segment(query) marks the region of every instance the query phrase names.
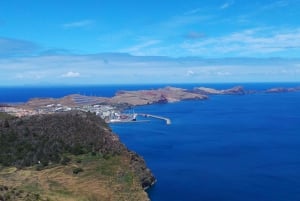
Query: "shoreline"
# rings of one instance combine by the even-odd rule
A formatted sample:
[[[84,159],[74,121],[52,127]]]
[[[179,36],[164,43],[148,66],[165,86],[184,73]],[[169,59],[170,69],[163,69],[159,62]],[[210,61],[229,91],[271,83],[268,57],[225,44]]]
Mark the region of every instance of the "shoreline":
[[[31,98],[28,102],[20,103],[20,102],[11,104],[3,103],[0,104],[0,112],[6,112],[12,115],[21,117],[22,116],[28,116],[38,114],[47,114],[73,110],[78,110],[90,112],[94,112],[99,115],[104,119],[111,118],[111,114],[117,113],[121,114],[125,110],[138,106],[157,104],[163,104],[189,100],[207,100],[210,96],[217,95],[248,95],[259,93],[263,93],[267,94],[272,93],[288,93],[300,91],[300,86],[292,87],[274,87],[263,90],[251,89],[246,89],[242,86],[236,86],[226,89],[218,89],[206,87],[194,87],[190,89],[172,87],[168,86],[163,88],[156,89],[128,91],[123,90],[116,92],[114,96],[110,97],[90,96],[86,96],[78,94],[72,94],[59,98]]]
[[[170,83],[166,84],[162,83],[158,84],[111,84],[89,85],[56,85],[38,86],[34,85],[18,86],[20,85],[12,86],[0,86],[0,92],[4,95],[0,99],[0,104],[3,103],[14,105],[27,103],[31,98],[50,99],[48,98],[60,99],[64,97],[69,95],[76,94],[84,96],[95,96],[99,97],[110,98],[114,96],[119,90],[132,91],[137,91],[142,89],[147,90],[155,90],[169,86],[190,90],[195,87],[199,87],[204,86],[210,88],[218,89],[231,88],[235,86],[244,86],[246,90],[256,89],[257,92],[262,92],[268,89],[273,88],[296,88],[296,86],[300,86],[300,82],[241,82],[237,83],[233,82],[226,83],[182,83],[178,84]],[[33,93],[31,93],[31,89],[34,89]]]

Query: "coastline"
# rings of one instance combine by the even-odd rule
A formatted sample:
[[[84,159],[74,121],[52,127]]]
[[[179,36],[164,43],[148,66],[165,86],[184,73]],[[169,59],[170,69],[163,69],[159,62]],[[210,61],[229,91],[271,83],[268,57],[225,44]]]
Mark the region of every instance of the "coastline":
[[[156,201],[172,200],[177,201],[186,200],[186,194],[189,200],[231,200],[235,201],[242,200],[250,201],[254,197],[246,197],[250,194],[258,199],[264,196],[265,200],[284,200],[283,194],[289,198],[295,198],[299,183],[296,179],[299,175],[296,166],[299,162],[299,108],[298,104],[300,92],[294,93],[266,94],[259,93],[254,95],[234,96],[229,95],[219,96],[213,96],[207,101],[200,101],[194,100],[162,105],[158,104],[135,107],[136,112],[157,114],[170,117],[173,123],[169,128],[159,121],[154,121],[149,124],[112,124],[112,129],[119,135],[121,140],[129,147],[142,155],[158,180],[154,187],[148,190],[149,195],[151,200]],[[282,182],[287,183],[287,188],[281,189]],[[270,175],[281,178],[277,180],[267,177]],[[215,189],[218,189],[218,197],[215,197]],[[262,186],[265,192],[261,190]]]
[[[32,98],[25,103],[11,104],[3,103],[0,107],[0,111],[8,113],[17,116],[25,116],[39,114],[47,114],[65,111],[77,110],[94,112],[99,115],[104,119],[111,118],[111,114],[116,113],[114,112],[121,114],[125,109],[132,108],[137,106],[155,104],[161,104],[170,103],[187,100],[199,100],[201,101],[209,99],[210,96],[215,95],[245,95],[259,93],[288,93],[300,91],[300,86],[278,87],[267,88],[262,90],[252,89],[246,89],[242,86],[236,86],[225,89],[205,87],[194,87],[186,88],[170,87],[163,87],[165,88],[151,89],[147,90],[143,89],[132,91],[117,91],[114,96],[110,97],[96,96],[89,96],[77,94],[70,94],[60,98]]]
[[[287,89],[282,90],[282,88],[278,88],[280,90],[276,90],[277,88],[272,88],[272,90],[271,91],[275,93],[283,93],[288,92],[288,93],[292,92],[296,92],[299,90],[289,90],[291,89],[285,90]],[[212,95],[236,95],[234,94],[222,94],[222,93],[218,91],[214,91],[215,94]],[[236,94],[239,95],[243,95],[252,94],[254,93],[251,91],[247,91],[246,93],[240,94]],[[255,93],[266,93],[267,95],[267,90],[262,91],[258,91],[258,90],[254,92]],[[169,103],[167,102],[157,102],[160,104]],[[52,101],[58,101],[55,99],[49,99]],[[130,107],[132,107],[127,105],[123,108]],[[295,89],[297,89],[296,86]],[[209,92],[212,93],[212,91]],[[149,104],[144,104],[147,105]],[[203,90],[202,88],[201,90]],[[206,88],[205,90],[207,90]],[[198,100],[197,98],[196,100]],[[154,102],[153,104],[155,104]]]
[[[120,90],[125,91],[151,90],[156,89],[163,88],[167,86],[171,86],[191,90],[195,87],[206,87],[220,90],[223,89],[228,89],[237,86],[243,86],[247,90],[256,89],[254,90],[258,92],[262,92],[268,89],[273,88],[281,88],[279,87],[288,88],[293,87],[300,86],[300,82],[248,82],[232,83],[182,83],[176,84],[172,83],[166,84],[129,84],[91,85],[51,85],[33,86],[29,85],[23,86],[15,85],[17,86],[4,86],[0,87],[0,93],[4,95],[0,97],[0,103],[7,103],[11,104],[22,103],[24,104],[33,98],[38,98],[45,99],[50,98],[59,99],[66,96],[73,94],[77,94],[85,96],[92,96],[103,97],[107,98],[112,97]]]

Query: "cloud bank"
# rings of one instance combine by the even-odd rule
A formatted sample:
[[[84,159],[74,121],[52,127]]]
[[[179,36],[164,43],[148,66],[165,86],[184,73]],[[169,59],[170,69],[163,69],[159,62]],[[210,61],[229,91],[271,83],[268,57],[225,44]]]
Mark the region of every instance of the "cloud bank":
[[[40,56],[19,58],[14,60],[10,59],[0,59],[0,85],[26,85],[30,84],[35,85],[61,85],[70,84],[75,85],[98,84],[125,84],[168,83],[194,83],[229,82],[300,82],[300,59],[260,58],[233,58],[205,59],[197,57],[184,57],[180,58],[162,57],[133,56],[128,54],[107,54],[77,55],[46,55]]]
[[[68,78],[73,78],[80,77],[80,73],[78,72],[77,72],[70,71],[66,73],[61,75],[61,77]]]
[[[40,49],[39,45],[36,44],[32,42],[24,40],[9,38],[4,37],[0,37],[0,57],[5,57],[30,55],[35,53]]]
[[[80,21],[76,21],[63,24],[62,27],[66,29],[76,28],[80,28],[89,27],[95,23],[93,20],[82,20]]]

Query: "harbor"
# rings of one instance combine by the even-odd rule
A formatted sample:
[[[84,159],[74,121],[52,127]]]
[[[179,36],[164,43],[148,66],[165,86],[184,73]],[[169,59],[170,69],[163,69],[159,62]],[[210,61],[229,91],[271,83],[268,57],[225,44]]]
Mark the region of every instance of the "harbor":
[[[147,122],[150,120],[137,120],[137,117],[140,116],[146,118],[152,118],[162,120],[166,122],[166,125],[170,125],[171,123],[171,119],[161,116],[149,114],[138,113],[128,114],[120,114],[116,113],[109,119],[109,123],[122,123],[139,122]]]

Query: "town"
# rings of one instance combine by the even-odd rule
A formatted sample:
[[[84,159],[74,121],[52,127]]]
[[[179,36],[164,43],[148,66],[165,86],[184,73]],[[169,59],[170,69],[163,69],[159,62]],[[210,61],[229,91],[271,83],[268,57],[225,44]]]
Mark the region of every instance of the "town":
[[[101,117],[103,119],[108,123],[120,122],[124,121],[134,121],[136,118],[136,114],[132,113],[133,114],[125,114],[121,112],[121,110],[116,107],[109,105],[102,105],[98,104],[92,105],[80,105],[72,107],[71,106],[67,106],[60,104],[49,104],[47,105],[41,106],[33,108],[27,108],[21,107],[17,105],[4,105],[0,106],[0,112],[4,112],[17,117],[29,116],[33,115],[42,114],[50,114],[69,111],[74,110],[89,112],[95,113],[96,115]]]

